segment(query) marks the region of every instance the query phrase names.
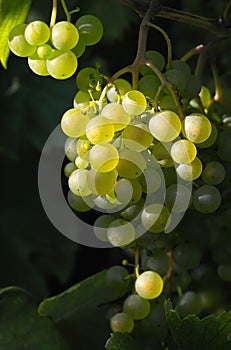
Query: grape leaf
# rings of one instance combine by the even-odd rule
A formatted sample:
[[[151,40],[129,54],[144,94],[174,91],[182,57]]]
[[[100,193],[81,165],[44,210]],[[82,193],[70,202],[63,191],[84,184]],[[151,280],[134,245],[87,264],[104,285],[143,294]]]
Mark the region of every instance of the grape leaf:
[[[12,28],[19,23],[23,23],[26,18],[31,5],[31,0],[0,0],[0,34],[1,32],[0,41],[0,59],[2,64],[4,68],[7,68],[7,62],[9,54],[8,39],[9,34]]]
[[[205,350],[203,349],[217,350],[218,349],[227,350],[231,349],[231,344],[228,338],[231,331],[231,311],[223,313],[218,316],[211,315],[201,319],[194,315],[190,315],[181,320],[176,311],[172,309],[172,303],[168,300],[165,305],[167,321],[173,337],[177,345],[179,350]]]
[[[37,312],[37,308],[30,294],[26,291],[17,287],[9,287],[0,290],[0,338],[1,344],[0,346],[1,350],[22,350],[26,349],[41,350],[70,350],[68,345],[61,335],[59,333],[52,321],[45,317],[40,317]]]
[[[112,334],[111,335],[111,336],[107,341],[105,346],[107,350],[122,350],[120,349],[127,350],[138,350],[140,349],[137,344],[134,340],[130,335],[117,332]]]

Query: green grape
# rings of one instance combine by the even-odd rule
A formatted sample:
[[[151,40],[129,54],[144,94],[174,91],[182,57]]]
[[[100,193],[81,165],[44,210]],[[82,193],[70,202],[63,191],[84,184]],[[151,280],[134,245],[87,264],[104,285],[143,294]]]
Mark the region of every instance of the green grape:
[[[144,75],[139,81],[138,88],[144,95],[147,99],[147,97],[153,100],[154,100],[158,90],[160,86],[160,82],[159,78],[154,75]]]
[[[117,172],[115,169],[111,171],[107,172],[101,172],[97,171],[93,168],[89,171],[88,176],[88,186],[92,192],[92,193],[100,195],[105,195],[112,192],[114,189],[115,185],[117,181]]]
[[[186,78],[187,80],[191,75],[191,70],[189,65],[185,62],[179,59],[175,60],[172,60],[171,63],[171,69],[175,69],[174,70],[182,72]]]
[[[182,95],[183,95],[185,89],[186,89],[189,77],[185,76],[184,72],[174,69],[170,69],[164,73],[164,77],[165,77],[167,81],[174,85],[178,90],[181,96]]]
[[[82,91],[87,92],[92,89],[94,89],[99,85],[100,85],[102,81],[102,77],[101,77],[99,72],[94,68],[90,67],[86,67],[86,68],[81,69],[78,73],[76,77],[76,82],[78,89]]]
[[[68,137],[67,138],[65,142],[64,148],[66,157],[72,162],[74,162],[76,157],[78,156],[76,149],[76,138]]]
[[[118,172],[121,177],[130,178],[136,178],[140,176],[146,167],[146,162],[144,157],[138,152],[134,150],[124,149],[119,153],[119,161],[117,167]]]
[[[137,122],[129,125],[123,130],[122,135],[122,141],[127,148],[132,149],[139,152],[143,151],[145,149],[149,148],[153,140],[153,136],[151,135],[147,126],[147,125],[141,122],[137,123]]]
[[[118,131],[123,129],[130,123],[131,117],[128,113],[126,113],[121,104],[115,102],[111,102],[113,103],[106,104],[102,110],[101,115],[107,118],[113,123],[115,131]]]
[[[207,148],[213,145],[216,141],[218,135],[218,131],[216,126],[215,124],[211,122],[211,126],[212,128],[211,133],[207,140],[201,143],[198,143],[197,146],[199,148]]]
[[[54,47],[59,50],[64,51],[68,51],[74,48],[78,42],[79,38],[79,33],[76,27],[70,22],[65,21],[62,21],[58,22],[52,27],[51,32],[51,41]]]
[[[78,58],[82,56],[86,49],[86,46],[83,38],[81,37],[83,36],[80,36],[78,41],[76,45],[71,50],[75,55]]]
[[[138,295],[143,298],[146,299],[154,299],[156,298],[162,293],[163,289],[163,280],[161,276],[157,273],[153,271],[144,271],[136,280],[135,285],[135,289]]]
[[[157,51],[153,50],[148,50],[150,51],[146,51],[146,58],[152,62],[160,71],[162,71],[165,65],[165,60],[162,54]],[[152,69],[145,65],[142,65],[140,69],[140,73],[143,75],[155,74]]]
[[[212,128],[211,124],[208,118],[205,116],[201,114],[191,114],[187,116],[186,116],[183,122],[182,129],[183,134],[186,138],[194,143],[201,143],[207,140],[211,134]]]
[[[73,52],[69,51],[67,51],[53,50],[52,54],[51,55],[47,60],[47,69],[49,73],[53,78],[61,80],[66,79],[72,76],[75,72],[77,68],[78,64],[77,58],[76,57]]]
[[[110,267],[106,272],[105,278],[105,282],[106,286],[111,288],[112,290],[116,292],[120,292],[127,291],[128,288],[130,283],[128,270],[124,267],[122,266],[117,265]]]
[[[147,104],[145,96],[140,91],[136,90],[130,90],[132,91],[128,91],[124,96],[122,100],[122,105],[125,111],[129,114],[133,116],[142,114],[145,110],[147,106]]]
[[[77,156],[75,160],[75,164],[77,168],[82,169],[84,169],[88,167],[89,165],[88,161],[84,159],[79,156]]]
[[[133,330],[134,326],[134,322],[132,318],[130,316],[123,312],[121,312],[112,316],[110,320],[110,326],[112,331],[114,332],[127,333],[131,333]]]
[[[166,190],[165,203],[168,208],[172,211],[176,213],[181,213],[186,211],[191,203],[191,191],[186,186],[179,184],[173,184],[169,186],[168,186]]]
[[[203,171],[201,176],[203,181],[207,184],[210,185],[216,185],[221,183],[225,178],[226,172],[224,167],[220,162],[214,161],[210,161],[212,162],[207,163]]]
[[[71,208],[79,212],[86,212],[92,209],[94,205],[92,201],[92,206],[89,205],[90,202],[89,199],[84,199],[84,197],[81,197],[74,194],[73,192],[69,191],[67,197],[68,202]]]
[[[170,110],[174,112],[177,112],[176,103],[172,96],[168,93],[166,94],[161,94],[159,98],[159,107],[163,110]]]
[[[107,236],[109,241],[113,246],[118,247],[122,247],[126,246],[134,241],[135,239],[136,232],[134,227],[132,223],[121,218],[120,218],[111,222],[111,223],[108,228],[107,232]]]
[[[74,98],[74,108],[81,108],[78,106],[82,106],[84,110],[84,107],[88,107],[89,102],[91,98],[90,97],[89,93],[81,91],[80,89],[76,94]]]
[[[193,193],[193,204],[196,210],[205,214],[215,212],[219,207],[221,203],[221,194],[219,190],[214,186],[208,185],[204,185],[200,187]]]
[[[167,143],[157,142],[152,149],[152,153],[158,163],[162,167],[170,167],[174,166],[174,163],[171,156],[170,151],[171,143]]]
[[[122,78],[117,78],[119,79],[115,79],[113,83],[113,86],[110,87],[107,92],[107,97],[110,102],[119,102],[121,98],[125,95],[125,93],[131,90],[132,90],[131,84],[126,80]]]
[[[144,206],[145,200],[141,197],[140,201],[138,203],[131,205],[130,205],[126,208],[120,212],[120,216],[124,219],[130,221],[134,220],[139,218],[142,210]]]
[[[141,218],[142,223],[146,230],[152,233],[159,233],[164,231],[170,224],[171,220],[171,216],[169,211],[167,207],[161,204],[156,203],[148,206],[142,211]]]
[[[197,154],[197,150],[196,147],[191,141],[187,140],[178,140],[172,145],[171,150],[171,155],[174,161],[180,164],[187,164],[192,162],[195,158]]]
[[[185,268],[189,270],[194,269],[199,266],[202,256],[201,250],[199,248],[196,244],[190,243],[184,243],[179,245],[174,249],[173,254],[174,262],[181,267]]]
[[[28,57],[28,64],[31,70],[36,74],[42,76],[48,76],[49,74],[48,69],[47,71],[46,61],[45,59],[41,59],[37,54],[35,51],[33,54]]]
[[[61,126],[62,130],[67,136],[75,138],[79,137],[85,134],[85,131],[89,118],[87,115],[83,114],[81,110],[74,108],[72,108],[65,112],[62,117],[61,122]]]
[[[112,210],[113,213],[115,208],[119,205],[118,204],[115,200],[114,202],[107,197],[108,196],[102,196],[100,195],[93,199],[95,205],[99,208],[105,210],[106,212],[110,212]]]
[[[78,196],[84,197],[90,195],[91,193],[91,191],[88,186],[88,180],[87,182],[89,170],[85,169],[77,169],[71,174],[68,180],[68,184],[71,191],[73,193]]]
[[[114,189],[116,197],[119,202],[125,206],[126,205],[131,201],[133,193],[133,187],[130,181],[126,179],[122,178],[117,181],[117,182]]]
[[[52,53],[53,50],[51,46],[47,44],[45,44],[37,47],[37,51],[36,51],[39,58],[42,59],[46,59],[50,57]]]
[[[107,118],[100,115],[93,118],[87,123],[86,128],[86,135],[88,139],[91,143],[96,144],[101,143],[107,141],[111,141],[114,135],[114,131],[115,131],[113,123]]]
[[[8,39],[8,44],[11,51],[16,55],[20,57],[26,57],[31,55],[35,52],[36,48],[34,45],[30,45],[26,40],[24,34],[27,24],[18,24],[11,30]]]
[[[225,264],[220,264],[217,269],[218,276],[224,281],[231,282],[231,264],[229,263]]]
[[[149,314],[151,309],[150,302],[146,299],[141,298],[138,294],[131,294],[133,295],[129,295],[125,300],[123,304],[123,312],[124,312],[130,316],[133,320],[139,320],[144,318]]]
[[[26,40],[30,45],[39,46],[45,44],[49,40],[50,36],[50,29],[46,23],[42,21],[37,20],[28,24],[26,28],[25,27],[25,31],[24,35]]]
[[[138,180],[136,179],[129,179],[130,183],[132,184],[133,190],[131,199],[129,203],[131,205],[137,203],[141,199],[142,193],[142,187]]]
[[[202,105],[206,108],[210,103],[211,99],[211,94],[209,90],[206,86],[202,85],[201,88],[200,93],[199,91],[199,96],[201,100]]]
[[[92,167],[98,171],[105,172],[113,170],[117,165],[119,161],[119,154],[116,148],[116,147],[109,143],[103,143],[95,145],[94,145],[90,151],[89,152],[89,160],[90,162]]]
[[[95,236],[101,241],[106,242],[108,242],[107,234],[107,230],[111,222],[115,220],[115,217],[109,214],[105,214],[101,215],[95,220],[93,228]],[[122,279],[121,283],[123,287],[124,285],[124,281]],[[127,271],[125,268],[125,276],[127,275]],[[108,281],[107,282],[110,286],[110,281]],[[108,269],[107,273],[109,271]],[[124,272],[123,269],[122,272]],[[119,276],[120,278],[120,275]]]
[[[103,26],[100,20],[96,17],[92,15],[84,15],[79,18],[76,23],[76,26],[78,30],[80,35],[83,39],[85,45],[89,46],[94,45],[100,41],[103,35]]]
[[[167,274],[169,262],[168,255],[167,257],[166,251],[165,251],[161,249],[156,249],[152,252],[152,256],[149,257],[146,262],[145,265],[148,269],[155,271],[161,275],[161,276],[165,276]]]
[[[177,114],[172,111],[167,111],[167,110],[155,114],[150,120],[149,123],[149,128],[152,135],[158,140],[162,142],[169,142],[173,140],[180,134],[181,128],[181,123],[180,119]]]
[[[66,177],[69,177],[73,171],[77,169],[75,164],[74,162],[70,162],[66,164],[64,168],[64,173]]]
[[[192,181],[196,179],[201,175],[202,171],[202,164],[199,158],[197,157],[189,164],[179,164],[176,169],[177,174],[184,180],[187,181]]]
[[[142,187],[143,192],[148,193],[153,193],[157,191],[161,186],[162,182],[162,179],[158,171],[153,168],[145,168],[143,172],[138,179]]]
[[[220,134],[218,138],[218,155],[222,160],[227,162],[231,162],[231,131],[225,131],[221,133]]]
[[[89,151],[91,148],[91,146],[89,140],[83,138],[82,140],[81,138],[77,140],[76,145],[77,154],[82,158],[84,159],[88,159],[88,155]]]
[[[195,315],[199,315],[202,310],[202,301],[199,294],[192,291],[187,291],[181,298],[176,308],[176,309],[179,313],[181,317],[185,317],[190,314]]]
[[[187,81],[187,84],[183,92],[182,97],[189,100],[195,97],[199,94],[201,87],[201,83],[198,77],[194,75],[190,75]]]

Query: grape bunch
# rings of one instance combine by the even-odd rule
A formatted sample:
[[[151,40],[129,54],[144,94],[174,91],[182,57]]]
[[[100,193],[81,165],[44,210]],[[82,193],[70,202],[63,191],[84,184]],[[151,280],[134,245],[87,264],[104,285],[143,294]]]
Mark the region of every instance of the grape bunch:
[[[68,21],[60,21],[49,27],[45,22],[38,20],[32,22],[28,24],[22,23],[15,26],[10,32],[8,41],[10,50],[16,55],[20,57],[27,57],[30,69],[36,74],[42,76],[50,76],[56,79],[62,80],[70,77],[75,73],[78,66],[78,58],[84,53],[86,46],[95,45],[101,38],[103,34],[103,25],[97,17],[90,15],[84,15],[79,17],[75,25]]]

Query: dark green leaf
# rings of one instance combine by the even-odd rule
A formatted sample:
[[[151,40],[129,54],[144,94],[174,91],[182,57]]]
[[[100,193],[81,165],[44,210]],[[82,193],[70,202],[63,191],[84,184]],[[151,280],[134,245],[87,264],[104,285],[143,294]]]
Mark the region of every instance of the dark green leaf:
[[[117,332],[118,333],[115,333],[111,334],[111,336],[107,341],[105,346],[107,350],[138,350],[140,349],[134,340],[130,335]]]
[[[5,69],[7,66],[7,60],[9,55],[8,38],[10,32],[13,27],[19,23],[23,23],[26,18],[31,4],[31,0],[0,0],[0,34],[1,32],[0,41],[0,59],[3,66]]]

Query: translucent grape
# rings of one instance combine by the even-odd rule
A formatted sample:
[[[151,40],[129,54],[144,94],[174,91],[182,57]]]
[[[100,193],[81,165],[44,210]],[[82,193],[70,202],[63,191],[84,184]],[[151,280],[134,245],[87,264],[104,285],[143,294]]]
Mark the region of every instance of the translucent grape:
[[[79,33],[76,27],[70,22],[64,21],[60,21],[55,24],[52,28],[51,33],[51,40],[54,47],[59,50],[66,51],[70,50],[75,47],[78,42],[79,38]]]
[[[185,212],[189,206],[191,202],[191,191],[186,186],[179,184],[173,184],[169,186],[168,186],[166,190],[166,194],[165,201],[166,206],[171,210],[178,213]]]
[[[150,133],[148,128],[146,124],[139,122],[140,123],[136,123],[128,125],[123,131],[122,136],[122,140],[124,144],[127,148],[135,150],[139,152],[140,152],[149,147],[153,141],[153,137]]]
[[[14,27],[13,28],[10,32],[8,40],[8,44],[11,51],[16,55],[20,57],[26,57],[31,55],[35,52],[36,48],[34,45],[30,45],[25,39],[24,33],[27,26],[27,24],[19,24]]]
[[[141,199],[142,193],[142,187],[140,183],[139,183],[137,179],[129,179],[130,183],[132,184],[133,190],[131,199],[129,203],[130,205],[131,203],[131,205],[136,203]]]
[[[108,89],[107,93],[107,97],[110,102],[119,102],[121,98],[125,95],[125,93],[131,90],[132,88],[130,83],[126,80],[122,78],[117,78],[119,79],[115,79],[113,83],[113,86]]]
[[[113,332],[127,333],[131,333],[134,327],[134,322],[132,318],[130,316],[123,312],[121,312],[112,316],[110,320],[110,326]]]
[[[216,126],[215,124],[211,122],[211,126],[212,128],[211,133],[207,140],[201,143],[198,143],[197,146],[199,148],[207,148],[213,145],[216,141],[218,135],[218,131]]]
[[[150,312],[151,307],[150,306],[150,302],[146,299],[141,298],[138,294],[131,294],[133,295],[129,295],[125,300],[123,304],[123,311],[127,314],[134,320],[139,320],[145,318]]]
[[[197,156],[193,161],[192,163],[186,164],[181,164],[177,166],[176,171],[177,173],[183,180],[188,181],[192,181],[196,179],[201,175],[202,171],[202,164],[199,158]]]
[[[88,116],[82,113],[82,111],[78,109],[72,108],[65,112],[61,120],[61,127],[64,133],[68,136],[74,138],[76,138],[80,136],[85,134],[85,132],[86,126],[89,120]]]
[[[52,51],[53,51],[51,46],[47,44],[43,44],[45,45],[42,45],[38,47],[37,46],[37,51],[36,51],[39,58],[44,59],[46,59],[50,57],[52,53]]]
[[[76,157],[78,156],[76,149],[76,138],[68,137],[65,142],[64,148],[65,150],[65,154],[68,159],[72,162],[74,162]]]
[[[210,185],[215,185],[219,184],[224,180],[226,173],[224,166],[219,162],[215,161],[210,161],[212,162],[207,163],[203,171],[201,176],[203,181],[207,184]]]
[[[39,46],[44,44],[49,40],[50,36],[50,29],[46,23],[42,21],[37,20],[28,24],[26,28],[25,27],[25,31],[24,35],[27,42],[31,45]]]
[[[52,54],[51,55],[47,60],[47,69],[49,73],[53,78],[61,80],[66,79],[72,76],[75,72],[77,68],[78,64],[77,58],[76,57],[73,52],[69,51],[67,51],[53,50]]]
[[[132,91],[128,91],[124,96],[122,101],[122,105],[124,109],[128,114],[133,115],[138,115],[142,114],[145,110],[147,106],[146,98],[145,97],[140,91],[136,90],[130,90]]]
[[[163,167],[171,167],[174,165],[170,152],[171,143],[166,143],[158,142],[153,146],[152,151],[152,153],[155,158],[162,168]]]
[[[161,276],[157,273],[153,271],[144,271],[136,280],[135,285],[135,289],[138,295],[145,299],[154,299],[158,297],[162,292],[163,288],[163,280]]]
[[[180,119],[177,114],[172,111],[166,111],[163,111],[156,114],[150,119],[149,124],[149,128],[152,135],[158,140],[162,142],[168,142],[173,140],[180,134],[181,128],[181,123]]]
[[[82,140],[81,138],[77,140],[76,145],[77,154],[82,158],[84,159],[88,159],[88,153],[91,148],[91,146],[89,140],[83,138]]]
[[[89,165],[88,161],[84,159],[79,156],[77,156],[75,160],[75,164],[77,168],[84,169],[88,167]]]
[[[157,191],[160,187],[162,182],[162,179],[158,171],[153,168],[146,168],[138,179],[142,187],[143,192],[148,193],[153,193]]]
[[[89,46],[94,45],[100,41],[103,35],[103,26],[100,20],[96,17],[92,15],[84,15],[79,18],[76,23],[76,26],[78,30],[80,35],[84,41],[85,45]]]
[[[71,208],[79,212],[86,212],[92,209],[93,205],[93,201],[92,203],[92,206],[89,206],[89,199],[87,200],[82,197],[75,195],[73,192],[69,191],[68,194],[67,199],[69,204]]]
[[[99,72],[94,68],[90,67],[86,67],[86,68],[81,69],[78,73],[76,77],[76,82],[78,89],[82,91],[87,92],[92,89],[96,88],[99,83],[100,85],[102,81],[102,77],[101,77]]]
[[[132,223],[121,218],[113,221],[109,226],[107,232],[107,236],[110,243],[114,246],[119,247],[123,247],[129,244],[134,241],[136,232],[134,227]]]
[[[160,71],[162,71],[165,65],[165,60],[163,56],[160,52],[153,50],[149,50],[147,51],[146,52],[146,58],[152,62]],[[140,69],[140,73],[143,75],[155,74],[152,69],[145,65],[142,65]]]
[[[104,172],[110,171],[114,169],[117,165],[119,161],[119,154],[116,148],[116,147],[109,143],[101,143],[103,144],[98,144],[93,146],[89,153],[89,160],[93,168],[94,168],[99,171]]]
[[[89,172],[88,175],[88,185],[92,192],[92,193],[100,195],[105,195],[109,193],[113,192],[115,185],[117,181],[117,171],[113,170],[108,172],[99,172],[92,168]]]
[[[107,118],[113,123],[115,131],[118,131],[124,129],[130,122],[131,118],[129,114],[127,113],[126,113],[121,104],[114,102],[113,102],[104,106],[101,113],[102,115],[103,116]]]
[[[68,180],[68,184],[70,189],[75,195],[83,197],[87,196],[91,194],[91,190],[89,189],[87,180],[89,171],[86,169],[77,169],[71,174]]]
[[[159,233],[164,231],[170,224],[171,218],[169,210],[169,209],[165,206],[161,204],[155,203],[148,206],[142,211],[141,218],[142,223],[146,230],[152,233]]]
[[[48,69],[47,71],[46,61],[45,59],[41,59],[37,54],[35,51],[33,54],[28,57],[28,64],[31,70],[36,74],[42,76],[48,76],[49,74]]]
[[[96,144],[101,143],[107,141],[111,141],[114,135],[114,131],[115,131],[113,123],[107,118],[100,115],[93,118],[87,123],[86,128],[86,135],[88,139],[91,143]]]
[[[141,175],[146,166],[145,158],[138,152],[134,150],[125,149],[119,152],[119,161],[117,167],[118,172],[121,177],[130,178],[136,178]]]
[[[64,173],[66,177],[69,177],[72,172],[77,169],[75,164],[74,162],[70,162],[66,164],[64,168]]]
[[[197,154],[197,150],[196,147],[191,141],[187,140],[178,140],[172,145],[171,150],[171,155],[174,161],[180,164],[187,164],[192,162],[195,158]]]
[[[186,138],[194,143],[201,143],[207,140],[211,134],[212,128],[211,124],[208,118],[205,116],[201,114],[193,114],[186,116],[183,122],[182,127],[182,131],[184,135]]]
[[[117,200],[123,204],[124,206],[128,204],[131,201],[133,193],[133,187],[130,181],[126,179],[122,178],[120,179],[119,179],[114,188]]]
[[[71,50],[76,56],[78,58],[82,56],[85,51],[86,47],[86,46],[82,37],[80,36],[78,41],[76,45]]]
[[[219,190],[214,186],[208,185],[204,185],[200,187],[193,193],[193,204],[196,210],[205,214],[215,212],[219,207],[221,203],[221,194]]]

